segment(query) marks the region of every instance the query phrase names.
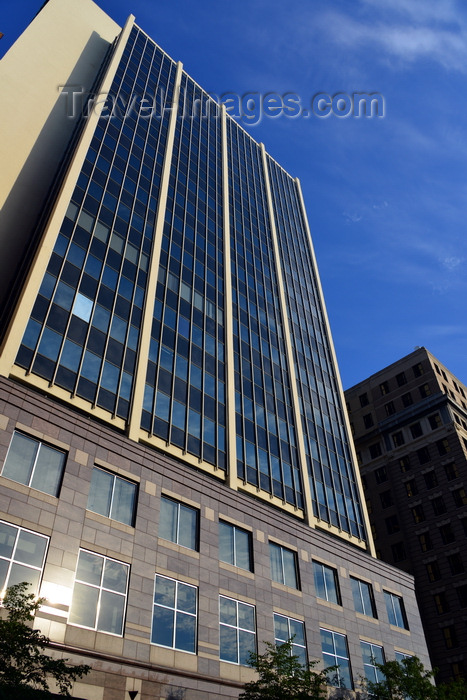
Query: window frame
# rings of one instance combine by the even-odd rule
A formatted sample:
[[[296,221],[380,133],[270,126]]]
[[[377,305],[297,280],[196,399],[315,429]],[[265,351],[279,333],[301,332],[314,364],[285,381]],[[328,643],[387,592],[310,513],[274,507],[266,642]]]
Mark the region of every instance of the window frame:
[[[52,496],[58,498],[60,493],[63,481],[68,452],[64,449],[58,447],[44,440],[28,434],[19,430],[14,430],[12,434],[5,459],[2,468],[1,475],[8,479]],[[36,444],[35,451],[32,467],[27,482],[20,480],[12,475],[5,474],[5,470],[7,470],[13,444],[16,436],[20,437]],[[61,472],[57,480],[55,492],[39,488],[37,484],[33,484],[35,475],[41,452],[42,446],[53,451],[62,456],[60,468]]]
[[[160,501],[160,510],[158,535],[160,538],[191,550],[199,552],[200,528],[200,512],[199,508],[187,504],[162,493]],[[162,516],[164,503],[170,503],[176,506],[176,535],[175,539],[168,537],[161,533],[161,523],[163,523],[163,518]],[[194,547],[179,541],[184,538],[181,535],[183,528],[181,528],[181,515],[186,511],[196,515],[195,533],[191,532],[191,539],[194,540]]]
[[[251,531],[219,518],[219,560],[223,562],[249,572],[254,572],[254,567],[252,537]],[[230,528],[232,532],[232,561],[228,561],[227,558],[223,558],[221,543],[221,527]],[[242,566],[241,564],[237,563],[240,559],[237,545],[238,541],[237,533],[242,533],[243,535],[247,534],[248,551],[247,549],[248,567]]]
[[[410,630],[402,596],[387,591],[383,591],[385,600],[389,623],[393,626],[403,629]],[[399,624],[400,621],[403,624]]]
[[[368,681],[375,683],[377,683],[385,679],[384,674],[377,668],[376,664],[385,664],[385,655],[383,646],[362,640],[360,640],[360,644],[362,655],[362,660],[365,676]],[[365,662],[364,647],[370,647],[370,659],[373,663]],[[381,659],[380,661],[377,660],[374,651],[375,649],[379,650]],[[367,672],[367,669],[372,669],[371,678]]]
[[[125,625],[128,600],[128,595],[130,571],[130,565],[126,562],[121,561],[84,548],[80,548],[78,555],[73,588],[72,598],[69,611],[68,620],[68,624],[85,629],[95,630],[94,631],[119,637],[123,637]],[[96,602],[95,623],[93,626],[84,624],[72,620],[73,600],[77,583],[94,590],[98,589],[98,596]],[[123,599],[123,608],[121,624],[121,631],[118,633],[99,628],[100,615],[102,611],[102,603],[103,593],[110,593],[118,596]],[[78,571],[81,553],[103,560],[102,569],[100,577],[100,581],[98,585],[83,579],[78,578]],[[110,588],[103,585],[106,567],[107,562],[114,562],[120,565],[126,569],[126,581],[124,593]]]
[[[37,585],[32,592],[36,595],[40,589],[41,584],[50,541],[48,536],[36,532],[30,529],[21,527],[2,519],[0,524],[16,530],[14,542],[11,551],[11,556],[8,557],[4,555],[0,555],[0,562],[4,561],[7,562],[5,577],[5,581],[2,589],[0,589],[0,598],[3,598],[7,588],[12,584],[9,583],[13,567],[16,565],[39,572]],[[18,546],[22,533],[26,533],[45,540],[44,552],[42,557],[42,561],[40,566],[33,565],[16,557]],[[21,577],[21,582],[24,578]]]
[[[274,632],[275,642],[276,646],[280,646],[289,640],[291,640],[290,656],[295,656],[303,661],[304,666],[308,663],[306,637],[305,622],[281,613],[273,612]],[[287,622],[287,637],[283,639],[278,635],[276,623],[278,618],[281,618]],[[297,637],[292,628],[295,625],[291,624],[300,625],[303,631],[303,644],[296,641]],[[302,650],[301,654],[294,653],[295,648]]]
[[[152,609],[152,615],[150,643],[155,646],[181,651],[185,653],[193,654],[197,654],[198,632],[199,594],[199,590],[196,585],[190,584],[165,575],[156,573],[154,577],[154,593]],[[154,641],[155,631],[156,609],[173,611],[172,644],[168,645]],[[194,630],[193,650],[176,646],[177,642],[177,626],[179,619],[179,615],[187,616],[195,619]],[[157,583],[159,578],[165,580],[175,582],[175,588],[174,605],[172,606],[156,602]],[[179,589],[183,586],[195,590],[195,605],[196,609],[194,613],[179,607]]]
[[[313,573],[316,597],[322,600],[342,606],[342,601],[337,570],[334,568],[316,560],[312,560]],[[336,598],[330,597],[330,590],[328,586],[328,581],[326,573],[330,574],[332,577],[333,585],[332,589]],[[324,590],[325,596],[320,595],[320,590]]]
[[[270,564],[271,574],[271,579],[275,582],[296,590],[300,590],[300,580],[298,564],[297,552],[285,546],[273,541],[269,541]],[[288,569],[284,564],[284,553],[291,554],[293,558],[295,578],[295,583],[291,584],[287,575]],[[280,554],[280,580],[274,576],[275,568],[272,552],[276,547]]]
[[[138,483],[114,473],[109,470],[94,464],[91,478],[91,482],[87,506],[87,510],[132,527],[135,525],[139,486]],[[99,471],[112,477],[112,483],[108,511],[107,515],[91,508],[89,502],[93,492],[93,477],[95,472]],[[113,514],[114,499],[117,480],[129,484],[134,487],[133,496],[133,501],[131,507],[131,516],[127,521],[117,517]]]
[[[242,666],[249,666],[248,659],[242,652],[240,643],[241,637],[241,632],[246,632],[253,635],[254,647],[254,651],[256,651],[257,645],[256,620],[256,607],[249,603],[227,596],[220,594],[219,597],[219,658],[221,662]],[[236,633],[236,661],[222,657],[223,648],[222,645],[222,628],[229,629],[234,629]],[[221,599],[230,601],[235,603],[235,610],[236,624],[234,625],[221,620]],[[239,605],[251,608],[253,612],[253,630],[243,627],[239,623]]]
[[[350,690],[354,688],[348,643],[347,635],[330,630],[326,628],[320,628],[320,636],[323,661],[325,668],[332,666],[336,667],[327,678],[327,681],[330,686],[335,687],[346,688],[346,684],[342,684],[341,672],[340,671],[342,664],[339,663],[339,659],[346,661],[350,680]],[[323,633],[331,634],[334,653],[326,652],[323,649]],[[340,637],[344,640],[347,653],[347,657],[337,653],[336,637]],[[332,658],[332,663],[328,663],[327,657]]]
[[[358,613],[374,619],[378,619],[372,584],[350,575],[351,586],[354,604],[354,608]],[[363,587],[367,588],[367,597],[363,593]],[[371,612],[367,612],[367,605],[369,605]],[[356,605],[358,600],[360,602],[360,606]],[[361,605],[361,609],[357,609],[360,607]]]

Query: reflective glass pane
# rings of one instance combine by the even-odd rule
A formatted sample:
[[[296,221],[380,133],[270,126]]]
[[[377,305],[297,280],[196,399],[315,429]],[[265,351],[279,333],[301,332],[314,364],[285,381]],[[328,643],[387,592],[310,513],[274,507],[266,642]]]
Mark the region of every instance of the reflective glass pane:
[[[19,583],[26,582],[32,586],[28,591],[30,593],[35,593],[37,592],[40,579],[41,571],[36,569],[21,565],[22,564],[13,563],[11,567],[8,582],[8,587]]]
[[[0,523],[0,556],[8,558],[11,558],[17,534],[18,534],[18,528],[12,526],[5,523]]]
[[[255,627],[255,620],[254,607],[240,602],[238,604],[238,626],[247,630],[254,631]]]
[[[73,598],[70,612],[69,621],[71,623],[93,628],[95,627],[99,592],[98,588],[93,588],[80,583],[75,583],[73,594]]]
[[[116,477],[115,482],[111,514],[111,518],[132,526],[135,506],[136,492],[136,485],[123,479]]]
[[[180,504],[179,538],[178,543],[183,546],[196,550],[197,548],[197,535],[198,511],[192,508]]]
[[[27,531],[22,530],[19,536],[15,553],[15,559],[23,563],[38,567],[42,567],[46,548],[48,540],[44,537],[39,536]]]
[[[234,565],[235,564],[234,555],[234,527],[224,522],[219,522],[219,557],[221,561]]]
[[[237,634],[236,629],[220,625],[220,659],[226,661],[237,663]]]
[[[174,619],[174,610],[173,610],[156,606],[154,608],[152,630],[151,643],[169,647],[173,647]]]
[[[228,598],[220,597],[220,619],[221,623],[237,626],[237,611],[236,602],[233,600]]]
[[[103,591],[101,595],[99,615],[97,627],[98,630],[115,634],[122,634],[125,602],[125,597],[108,591]]]
[[[13,437],[4,467],[3,472],[3,476],[7,477],[24,484],[29,484],[31,474],[38,446],[39,443],[16,432]]]
[[[114,476],[107,472],[97,468],[94,468],[92,474],[91,482],[87,506],[88,509],[107,517],[109,516]]]
[[[302,622],[291,619],[290,622],[290,636],[294,638],[294,643],[303,645],[305,644],[304,629],[304,625]]]
[[[179,612],[176,613],[176,619],[175,648],[186,651],[193,652],[195,651],[196,621],[196,617]]]
[[[274,623],[275,635],[276,639],[281,641],[285,641],[289,638],[288,619],[282,615],[274,614]]]
[[[334,654],[334,649],[333,636],[331,632],[326,630],[321,630],[321,641],[323,653]]]
[[[323,567],[326,585],[327,593],[327,600],[334,603],[339,604],[338,593],[336,585],[334,570],[328,567]]]
[[[64,453],[41,443],[34,471],[31,486],[50,495],[57,496],[61,482],[65,457]]]
[[[239,630],[239,663],[243,665],[249,665],[250,653],[255,652],[255,633],[249,632],[243,630]]]
[[[114,560],[106,559],[102,586],[116,592],[122,593],[126,592],[127,579],[129,567],[126,565]]]
[[[282,553],[283,551],[284,578],[284,584],[294,588],[298,588],[297,574],[296,569],[295,554],[291,551],[283,548]]]
[[[178,586],[177,609],[189,613],[196,614],[196,608],[197,598],[196,594],[197,590],[195,587],[179,583]]]
[[[5,587],[7,574],[8,574],[9,563],[8,561],[4,559],[0,559],[0,593],[2,593]]]
[[[272,579],[277,582],[283,583],[282,565],[281,554],[281,548],[277,545],[270,543],[270,551],[271,573]]]
[[[236,558],[236,564],[237,566],[246,570],[251,570],[250,553],[250,537],[249,533],[236,527],[235,532]]]
[[[158,604],[174,608],[175,606],[175,599],[176,581],[160,576],[156,576],[155,598],[154,599],[155,603]]]
[[[90,584],[100,585],[101,578],[104,560],[103,558],[85,551],[81,551],[79,557],[77,572],[76,574],[76,578]]]
[[[162,498],[161,503],[159,529],[159,536],[173,542],[177,542],[178,504],[170,499]]]

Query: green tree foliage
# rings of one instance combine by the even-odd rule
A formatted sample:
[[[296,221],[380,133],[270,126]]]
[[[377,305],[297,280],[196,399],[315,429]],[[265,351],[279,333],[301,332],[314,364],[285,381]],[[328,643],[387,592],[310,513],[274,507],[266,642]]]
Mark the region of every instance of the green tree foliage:
[[[407,657],[400,662],[396,661],[389,661],[383,664],[376,664],[377,668],[383,673],[384,679],[377,683],[368,681],[364,679],[362,684],[365,692],[365,696],[374,700],[467,700],[467,685],[464,680],[459,680],[434,685],[435,670],[426,670],[420,660],[416,657]]]
[[[0,620],[0,698],[9,694],[13,697],[21,698],[28,696],[28,690],[35,689],[49,691],[48,679],[53,678],[64,696],[68,696],[73,681],[89,672],[90,667],[83,665],[68,667],[66,659],[55,659],[43,652],[50,640],[38,630],[32,629],[32,624],[36,611],[44,601],[43,599],[36,600],[34,595],[26,592],[29,584],[21,583],[8,588],[3,601],[3,606],[7,612],[7,617]]]
[[[278,646],[267,641],[265,653],[260,655],[256,653],[250,654],[250,664],[258,673],[259,678],[246,684],[243,692],[239,695],[239,700],[323,700],[327,697],[326,690],[328,669],[324,671],[314,671],[313,667],[317,662],[312,663],[307,667],[302,665],[298,657],[291,655],[292,645],[292,639]]]

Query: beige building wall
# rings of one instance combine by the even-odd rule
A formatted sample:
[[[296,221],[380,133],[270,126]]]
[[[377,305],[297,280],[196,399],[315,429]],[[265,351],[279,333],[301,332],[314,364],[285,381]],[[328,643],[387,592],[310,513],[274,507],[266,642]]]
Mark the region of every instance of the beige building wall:
[[[0,303],[5,300],[32,235],[34,225],[76,124],[76,118],[67,117],[67,97],[59,86],[74,85],[77,90],[90,91],[107,51],[120,32],[120,27],[91,0],[49,0],[32,23],[26,29],[0,62],[0,83],[2,87],[2,127],[0,135],[0,244],[2,251],[0,262]]]

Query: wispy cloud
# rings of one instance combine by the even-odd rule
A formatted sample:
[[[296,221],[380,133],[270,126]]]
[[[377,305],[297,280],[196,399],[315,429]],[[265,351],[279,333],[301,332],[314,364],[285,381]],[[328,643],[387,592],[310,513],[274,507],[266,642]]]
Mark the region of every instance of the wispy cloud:
[[[456,10],[456,2],[435,2],[396,0],[360,0],[361,13],[348,13],[337,10],[323,12],[317,19],[320,31],[336,44],[345,49],[359,52],[371,50],[373,57],[388,58],[396,59],[403,65],[422,59],[430,59],[449,69],[467,73],[467,25],[461,12]]]

